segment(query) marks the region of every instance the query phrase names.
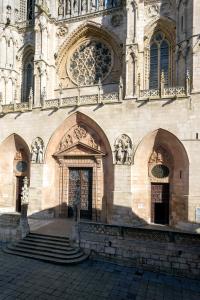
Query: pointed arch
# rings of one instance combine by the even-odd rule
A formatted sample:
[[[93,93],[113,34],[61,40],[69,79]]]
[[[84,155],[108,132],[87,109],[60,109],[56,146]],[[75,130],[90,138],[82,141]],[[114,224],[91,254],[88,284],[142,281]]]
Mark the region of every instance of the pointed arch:
[[[92,194],[93,212],[92,219],[105,222],[109,220],[112,208],[112,193],[114,184],[113,173],[113,160],[111,147],[105,134],[98,124],[92,119],[83,113],[77,112],[68,117],[56,130],[51,137],[47,146],[45,155],[46,171],[46,187],[44,190],[44,205],[47,209],[50,203],[54,203],[54,206],[58,206],[62,209],[61,203],[68,203],[68,194],[65,194],[68,185],[69,169],[75,167],[91,168],[93,175],[93,187]],[[70,133],[70,139],[76,134],[76,130],[80,128],[87,133],[86,138],[80,141],[80,143],[70,143],[70,147],[66,146],[66,150],[59,146],[66,134]],[[98,147],[90,145],[91,137],[92,137]]]
[[[83,43],[87,40],[97,40],[101,41],[111,48],[113,52],[113,65],[111,73],[113,72],[113,81],[119,81],[120,72],[122,67],[121,62],[122,64],[122,48],[120,44],[119,38],[115,37],[115,34],[110,32],[101,25],[97,23],[93,22],[85,22],[73,31],[63,43],[58,51],[56,60],[57,72],[60,80],[66,78],[70,78],[69,74],[68,74],[66,66],[69,65],[69,58],[72,52],[74,52],[74,48],[78,45]]]
[[[20,211],[20,207],[21,191],[20,189],[22,186],[19,187],[18,183],[22,184],[22,180],[24,176],[30,177],[30,151],[28,146],[26,142],[22,137],[15,133],[9,135],[5,140],[1,142],[0,147],[0,154],[1,158],[0,163],[0,188],[1,206],[7,207],[7,211]]]
[[[149,222],[151,221],[151,176],[149,168],[149,161],[152,153],[161,146],[170,158],[171,162],[170,169],[171,167],[170,184],[170,196],[169,201],[170,201],[169,224],[172,225],[176,225],[182,222],[188,222],[188,206],[189,184],[189,159],[185,147],[177,137],[172,133],[164,129],[160,128],[146,135],[139,144],[135,152],[134,159],[134,166],[136,190],[135,197],[138,202],[142,201],[144,203],[144,212],[146,220]]]

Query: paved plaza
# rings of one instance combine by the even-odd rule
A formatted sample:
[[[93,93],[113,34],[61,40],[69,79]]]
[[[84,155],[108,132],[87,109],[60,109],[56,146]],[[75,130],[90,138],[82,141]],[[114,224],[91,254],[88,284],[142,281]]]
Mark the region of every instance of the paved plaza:
[[[181,278],[139,270],[135,268],[124,267],[106,262],[88,260],[81,264],[72,266],[66,266],[54,265],[34,260],[6,254],[0,250],[0,299],[8,299],[12,300],[17,299],[59,299],[82,300],[95,300],[99,299],[106,300],[128,299],[133,300],[200,300],[200,281],[192,280]]]

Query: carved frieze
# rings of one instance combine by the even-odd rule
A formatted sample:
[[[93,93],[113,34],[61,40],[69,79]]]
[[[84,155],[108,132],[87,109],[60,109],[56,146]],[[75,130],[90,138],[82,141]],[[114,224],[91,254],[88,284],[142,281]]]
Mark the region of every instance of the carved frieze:
[[[114,145],[114,162],[115,164],[124,165],[131,165],[133,160],[133,145],[131,140],[130,137],[125,134],[123,134],[117,138]]]

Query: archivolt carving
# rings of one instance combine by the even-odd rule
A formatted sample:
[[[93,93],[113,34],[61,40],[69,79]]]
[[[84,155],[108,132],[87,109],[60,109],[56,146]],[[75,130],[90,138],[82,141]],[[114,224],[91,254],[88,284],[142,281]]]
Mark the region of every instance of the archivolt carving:
[[[60,142],[58,151],[62,151],[65,150],[79,142],[80,142],[89,146],[93,148],[98,150],[100,147],[96,137],[94,135],[87,131],[87,129],[82,125],[75,125],[70,129],[62,139],[62,141]]]
[[[164,33],[166,37],[170,42],[172,46],[172,48],[174,48],[176,43],[176,39],[175,22],[172,21],[167,18],[163,17],[160,18],[149,23],[147,24],[149,25],[145,26],[145,47],[149,47],[151,39],[155,32],[160,31]]]
[[[125,134],[122,134],[121,136],[116,139],[114,147],[114,158],[115,164],[126,165],[131,165],[133,158],[133,146],[130,137]]]
[[[113,38],[114,34],[110,33],[106,30],[99,24],[93,22],[89,22],[82,25],[76,29],[76,31],[71,34],[63,44],[58,52],[56,62],[58,75],[63,84],[63,87],[66,87],[69,82],[69,76],[66,65],[69,58],[73,52],[77,47],[79,45],[83,43],[87,40],[95,40],[100,42],[106,45],[107,43],[113,51],[113,66],[110,74],[108,80],[111,80],[113,82],[117,82],[119,79],[121,70],[122,54],[122,49],[118,43],[116,39]],[[72,87],[73,85],[72,81],[71,83]],[[119,37],[118,40],[119,42]]]

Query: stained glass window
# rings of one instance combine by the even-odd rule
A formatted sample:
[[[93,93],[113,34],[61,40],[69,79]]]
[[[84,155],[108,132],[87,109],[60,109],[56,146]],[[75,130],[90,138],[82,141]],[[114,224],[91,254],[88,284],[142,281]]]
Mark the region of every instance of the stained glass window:
[[[103,81],[110,71],[112,63],[112,57],[111,50],[107,46],[107,45],[100,41],[87,41],[82,44],[75,49],[70,58],[69,65],[69,71],[71,75],[74,82],[80,85],[87,85],[98,84],[99,80]]]
[[[25,62],[23,71],[22,90],[22,102],[27,102],[30,95],[31,90],[32,88],[32,94],[34,90],[33,89],[33,61],[32,63],[33,58],[31,57]]]
[[[170,51],[169,44],[164,35],[162,32],[158,32],[157,34],[153,36],[152,41],[150,48],[150,69],[149,86],[151,89],[154,88],[159,88],[161,73],[164,72],[165,81],[165,85],[167,85],[169,80],[169,59]]]

